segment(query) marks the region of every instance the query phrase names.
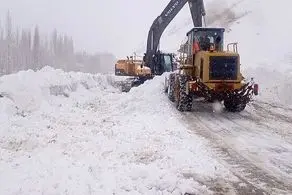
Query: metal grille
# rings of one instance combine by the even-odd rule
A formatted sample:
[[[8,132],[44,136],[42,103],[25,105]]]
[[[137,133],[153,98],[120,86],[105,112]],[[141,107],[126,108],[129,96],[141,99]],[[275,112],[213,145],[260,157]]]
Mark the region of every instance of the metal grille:
[[[236,80],[237,78],[237,71],[238,67],[237,66],[237,62],[238,58],[235,56],[212,56],[210,57],[209,78],[211,80]]]

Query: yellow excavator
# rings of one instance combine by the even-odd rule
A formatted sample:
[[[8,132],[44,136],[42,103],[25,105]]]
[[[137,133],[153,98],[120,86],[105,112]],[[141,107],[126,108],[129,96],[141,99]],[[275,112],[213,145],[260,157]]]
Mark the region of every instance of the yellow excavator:
[[[149,67],[143,66],[143,61],[138,59],[136,55],[132,56],[127,56],[127,59],[121,59],[116,62],[115,67],[115,75],[118,76],[123,76],[128,77],[123,81],[117,81],[116,84],[117,85],[121,87],[121,91],[124,92],[128,92],[133,87],[138,86],[145,82],[147,80],[153,78],[152,73],[151,75],[151,70]]]
[[[122,82],[122,91],[128,92],[132,87],[142,85],[146,80],[151,79],[156,75],[161,75],[165,72],[171,72],[177,70],[177,65],[175,61],[174,53],[165,53],[161,52],[158,48],[161,37],[166,28],[169,24],[185,5],[188,2],[194,26],[201,27],[203,23],[203,16],[205,16],[205,10],[203,0],[171,0],[166,7],[159,16],[155,19],[148,32],[147,47],[142,60],[136,60],[135,56],[127,57],[127,59],[121,59],[116,62],[115,67],[115,75],[120,76],[126,76],[128,77],[125,82]]]
[[[133,59],[133,55],[129,58],[128,56],[127,60],[121,59],[123,60],[118,60],[116,64],[115,65],[115,74],[119,76],[131,76],[146,77],[151,75],[151,71],[149,67],[144,66],[143,68],[142,64],[142,60]]]

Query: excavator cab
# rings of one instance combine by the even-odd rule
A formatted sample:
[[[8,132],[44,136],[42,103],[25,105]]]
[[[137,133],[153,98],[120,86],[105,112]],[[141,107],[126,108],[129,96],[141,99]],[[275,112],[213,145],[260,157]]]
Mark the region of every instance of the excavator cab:
[[[170,1],[160,15],[156,17],[151,26],[148,33],[146,51],[145,55],[142,62],[129,63],[129,62],[125,60],[121,60],[117,62],[115,67],[116,75],[125,76],[133,76],[137,79],[138,83],[143,83],[147,79],[151,79],[157,75],[161,75],[165,72],[171,72],[176,70],[177,66],[176,61],[173,54],[159,52],[159,47],[160,39],[163,33],[167,27],[177,14],[178,14],[188,2],[194,26],[202,26],[203,22],[202,17],[205,16],[205,11],[204,4],[203,0],[170,0]],[[133,85],[134,81],[130,83]]]
[[[165,72],[171,72],[175,70],[174,55],[170,53],[161,53],[159,50],[154,56],[153,58],[154,62],[154,68],[156,75],[161,75]]]
[[[153,69],[153,73],[156,75],[161,75],[165,72],[171,72],[175,70],[176,70],[176,64],[174,61],[175,58],[173,53],[163,53],[159,50],[153,55],[151,65],[152,63]],[[146,54],[145,53],[143,60],[145,63],[146,55]],[[144,65],[147,66],[148,66],[148,64]]]

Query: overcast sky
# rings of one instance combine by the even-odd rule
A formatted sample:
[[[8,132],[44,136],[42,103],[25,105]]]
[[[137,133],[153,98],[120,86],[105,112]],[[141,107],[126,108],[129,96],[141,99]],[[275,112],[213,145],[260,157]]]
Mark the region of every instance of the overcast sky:
[[[145,45],[140,45],[146,43],[147,35],[149,28],[154,20],[161,12],[170,0],[80,0],[0,0],[0,14],[2,21],[8,8],[12,14],[14,22],[22,27],[32,27],[37,23],[40,27],[42,32],[47,32],[51,31],[56,27],[59,31],[64,32],[74,37],[76,47],[80,49],[85,49],[90,52],[101,51],[107,51],[112,52],[119,57],[128,55],[138,49],[145,50]],[[186,5],[184,9],[171,24],[176,25],[180,19],[186,16],[190,17],[188,8]],[[184,33],[179,36],[180,39],[184,38]]]

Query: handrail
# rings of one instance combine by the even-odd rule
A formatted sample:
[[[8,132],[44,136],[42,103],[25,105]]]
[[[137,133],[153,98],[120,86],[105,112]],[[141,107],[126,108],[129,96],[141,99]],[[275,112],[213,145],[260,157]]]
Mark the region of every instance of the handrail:
[[[227,51],[230,52],[230,46],[232,46],[232,48],[233,52],[238,53],[238,43],[236,42],[231,43],[227,44]]]

